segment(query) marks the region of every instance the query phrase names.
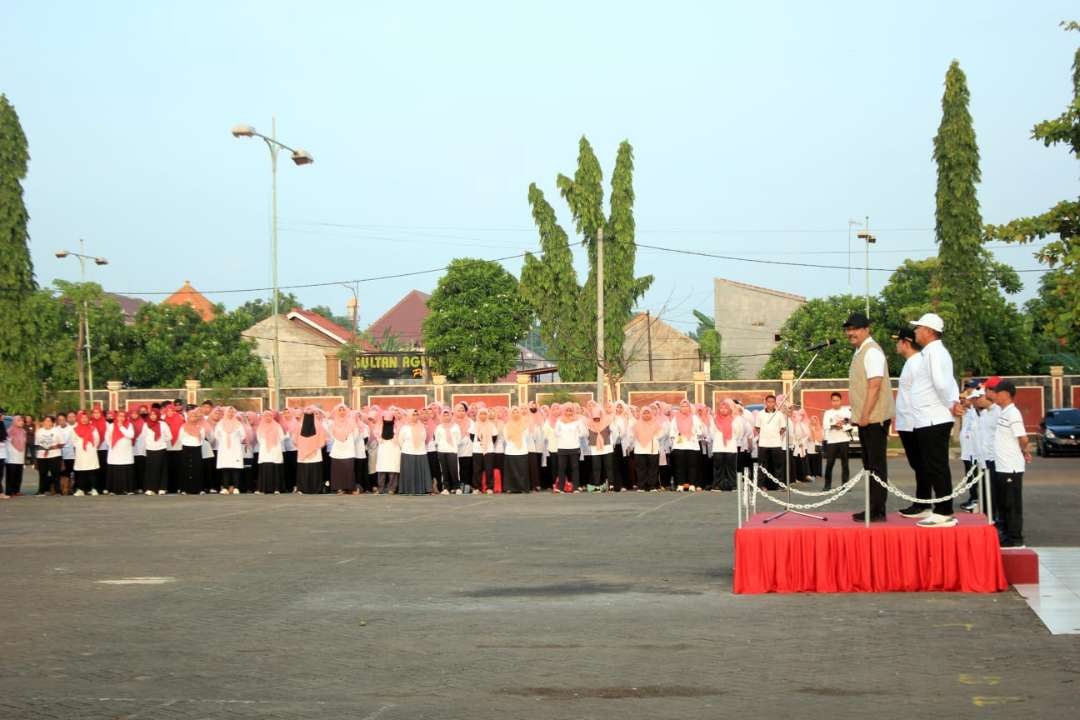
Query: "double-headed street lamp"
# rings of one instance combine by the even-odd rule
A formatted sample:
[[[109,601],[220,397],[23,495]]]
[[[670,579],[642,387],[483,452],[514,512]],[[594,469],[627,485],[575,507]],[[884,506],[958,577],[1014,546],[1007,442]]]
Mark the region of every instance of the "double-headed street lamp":
[[[253,126],[243,124],[234,126],[231,131],[234,137],[259,137],[265,142],[270,151],[272,175],[272,214],[271,237],[272,287],[272,311],[274,320],[273,337],[273,365],[274,387],[272,398],[273,410],[280,410],[280,391],[281,385],[279,343],[279,297],[277,259],[278,240],[277,215],[277,196],[276,181],[278,152],[285,149],[291,153],[291,158],[296,165],[304,165],[313,163],[313,158],[307,151],[290,147],[276,140],[276,117],[272,117],[272,132],[269,137],[257,132]]]
[[[865,293],[865,312],[868,319],[870,316],[869,290],[870,288],[869,259],[870,245],[876,243],[876,237],[869,232],[869,219],[867,216],[864,226],[864,230],[857,234],[857,238],[865,241],[866,245],[865,264],[866,292]]]
[[[85,359],[89,389],[89,405],[86,404],[83,371],[82,353],[84,347],[77,354],[79,370],[80,396],[83,407],[93,408],[93,383],[91,343],[88,313],[88,303],[84,296],[82,307],[82,316],[79,328],[79,334],[85,338],[85,344],[80,340],[79,345],[85,347]],[[92,261],[95,265],[102,266],[109,264],[106,258],[98,256],[90,256],[85,253],[85,241],[80,239],[80,252],[61,250],[55,253],[56,257],[61,259],[69,257],[74,257],[78,259],[80,264],[80,282],[85,285],[85,277],[86,261]]]

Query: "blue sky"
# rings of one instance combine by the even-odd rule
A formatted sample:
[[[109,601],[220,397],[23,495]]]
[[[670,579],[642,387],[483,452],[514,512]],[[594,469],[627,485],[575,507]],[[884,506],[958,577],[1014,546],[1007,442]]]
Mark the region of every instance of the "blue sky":
[[[712,277],[720,276],[812,296],[848,291],[848,220],[867,216],[879,240],[870,265],[892,268],[905,258],[933,255],[934,166],[930,158],[945,71],[955,57],[967,73],[982,163],[981,206],[988,223],[1037,212],[1077,192],[1077,166],[1062,149],[1046,149],[1029,138],[1033,123],[1060,113],[1070,95],[1070,64],[1079,36],[1056,27],[1077,9],[1069,2],[721,3],[598,3],[64,2],[5,2],[5,41],[0,47],[0,90],[17,106],[33,157],[25,186],[38,282],[78,278],[78,264],[53,258],[54,251],[85,237],[89,251],[111,261],[93,274],[109,291],[140,293],[172,291],[186,279],[205,291],[269,286],[269,161],[264,146],[228,134],[241,121],[267,131],[276,112],[280,139],[311,151],[316,164],[298,169],[286,160],[279,171],[281,285],[331,282],[440,267],[456,256],[495,258],[537,247],[526,196],[529,182],[538,182],[573,231],[553,179],[574,172],[579,136],[587,135],[609,174],[619,141],[627,138],[635,147],[638,241],[748,258],[837,265],[835,271],[713,260],[640,249],[637,270],[658,278],[641,305],[690,330],[693,307],[712,312]],[[432,290],[438,273],[361,284],[361,325],[369,323],[410,289]],[[349,291],[332,286],[296,291],[307,305],[328,304],[343,314]],[[1029,247],[994,250],[1019,269],[1036,268]],[[264,293],[206,293],[230,306]],[[1035,289],[1039,274],[1026,272],[1024,299]],[[879,289],[888,273],[873,272],[871,291]],[[851,289],[863,292],[863,273],[856,271]]]

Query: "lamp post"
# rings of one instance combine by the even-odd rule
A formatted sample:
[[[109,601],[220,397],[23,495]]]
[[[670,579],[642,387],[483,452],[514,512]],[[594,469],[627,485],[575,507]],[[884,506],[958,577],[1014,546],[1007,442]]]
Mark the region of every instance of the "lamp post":
[[[276,182],[278,153],[283,149],[291,152],[291,158],[296,165],[300,166],[313,163],[313,158],[307,151],[290,147],[276,140],[276,115],[272,119],[271,133],[269,137],[257,132],[253,126],[240,124],[233,127],[231,132],[234,137],[256,137],[265,141],[270,153],[272,177],[271,259],[272,267],[272,311],[274,320],[273,335],[273,362],[274,390],[271,398],[274,411],[280,409],[280,390],[281,386],[279,344],[279,294],[277,261],[278,239],[277,206],[277,191]]]
[[[865,279],[866,283],[865,298],[865,313],[868,319],[870,316],[869,291],[870,284],[869,267],[869,252],[870,245],[876,243],[876,237],[869,232],[869,219],[867,215],[864,230],[858,233],[857,237],[865,241]]]
[[[355,362],[355,358],[354,354],[359,345],[357,336],[358,330],[358,311],[359,305],[358,294],[359,290],[358,283],[351,284],[343,284],[343,286],[350,290],[352,294],[346,304],[347,310],[349,311],[351,320],[351,328],[353,335],[350,344],[350,351],[347,355],[347,367],[346,372],[347,386],[349,394],[349,403],[350,407],[352,403],[352,392]]]
[[[597,295],[596,299],[597,311],[597,388],[596,401],[602,405],[605,397],[604,392],[605,379],[604,366],[605,357],[604,340],[604,267],[603,242],[603,226],[597,229]]]
[[[87,408],[85,393],[83,366],[83,351],[85,352],[86,378],[89,388],[89,408],[93,409],[93,392],[92,355],[88,311],[88,302],[84,296],[81,311],[81,319],[78,330],[79,338],[78,342],[79,348],[77,355],[79,375],[80,393],[80,400],[83,407]],[[62,259],[70,256],[78,259],[80,264],[80,283],[85,285],[85,275],[86,261],[91,260],[95,265],[103,266],[108,264],[108,260],[99,256],[90,256],[85,253],[85,240],[80,238],[80,252],[61,250],[55,253],[56,257]]]

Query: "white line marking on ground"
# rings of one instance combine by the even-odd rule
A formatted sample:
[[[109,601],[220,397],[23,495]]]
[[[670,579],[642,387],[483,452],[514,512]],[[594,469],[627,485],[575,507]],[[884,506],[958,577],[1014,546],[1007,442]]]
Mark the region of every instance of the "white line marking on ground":
[[[354,557],[352,558],[347,558],[339,561],[334,564],[338,565],[343,565],[354,561],[357,559]]]
[[[637,514],[634,518],[640,518],[648,514],[661,509],[666,506],[685,499],[693,495],[692,493],[688,494],[685,494],[680,497],[667,501],[661,504]]]
[[[387,711],[393,708],[395,705],[384,705],[378,709],[365,717],[361,720],[374,720],[382,715]]]
[[[168,583],[175,582],[175,577],[157,576],[140,576],[126,578],[96,581],[97,584],[116,585],[160,585]]]

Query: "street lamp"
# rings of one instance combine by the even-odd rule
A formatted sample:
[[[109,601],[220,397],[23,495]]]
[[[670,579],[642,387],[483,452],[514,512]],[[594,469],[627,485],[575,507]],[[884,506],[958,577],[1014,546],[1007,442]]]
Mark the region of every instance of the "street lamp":
[[[272,175],[272,214],[271,237],[272,285],[272,311],[274,320],[273,335],[273,365],[274,387],[272,398],[273,409],[277,411],[280,407],[280,390],[281,386],[279,344],[279,297],[277,259],[278,238],[276,177],[277,171],[277,156],[282,149],[291,152],[291,158],[296,165],[301,166],[313,163],[313,157],[307,151],[290,147],[276,140],[276,117],[272,117],[272,131],[269,137],[258,132],[251,125],[239,124],[232,127],[231,134],[236,138],[246,138],[257,137],[265,142],[270,152]]]
[[[865,241],[866,245],[865,260],[865,276],[866,280],[865,301],[865,310],[867,318],[870,318],[869,290],[870,286],[869,265],[869,251],[870,245],[876,243],[876,237],[869,232],[869,221],[867,216],[866,220],[865,229],[857,234],[858,238]]]
[[[85,347],[86,372],[89,389],[89,408],[93,409],[93,392],[92,355],[87,301],[84,296],[81,321],[79,327],[79,345]],[[85,285],[85,267],[87,261],[91,261],[98,266],[108,265],[108,260],[103,257],[86,255],[83,251],[85,250],[85,241],[80,239],[80,252],[74,252],[66,250],[59,250],[54,255],[61,260],[70,256],[78,259],[80,264],[80,282]],[[86,405],[84,394],[85,392],[82,363],[82,352],[77,354],[79,368],[80,398],[85,409]],[[85,337],[85,345],[81,340]]]

